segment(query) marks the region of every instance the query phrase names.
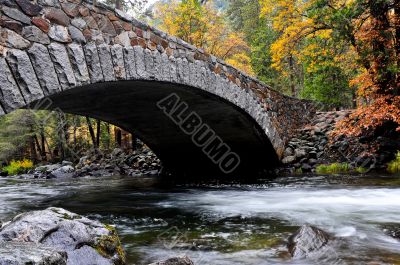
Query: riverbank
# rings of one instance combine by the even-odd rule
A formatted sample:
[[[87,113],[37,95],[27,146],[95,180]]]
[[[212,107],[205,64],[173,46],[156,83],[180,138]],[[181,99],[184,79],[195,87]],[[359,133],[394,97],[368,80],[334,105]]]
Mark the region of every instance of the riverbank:
[[[315,117],[295,133],[288,143],[282,159],[282,165],[273,172],[278,176],[305,173],[328,174],[364,174],[368,172],[386,172],[388,163],[394,159],[397,151],[400,150],[400,137],[398,133],[373,137],[347,137],[343,135],[331,136],[336,125],[351,114],[352,110],[342,110],[344,111],[317,112]],[[179,176],[173,176],[163,171],[161,162],[153,152],[144,144],[140,144],[135,151],[128,151],[117,148],[111,151],[90,150],[79,159],[78,163],[74,164],[68,161],[38,166],[27,173],[10,177],[28,179],[55,179],[89,177],[116,176],[120,175],[137,177],[145,175],[150,176],[164,176],[170,180],[175,179],[179,182],[190,181],[188,182],[203,181]],[[272,172],[264,173],[250,180],[254,181],[257,179],[274,176]],[[216,181],[230,181],[232,177],[223,178],[216,178]],[[250,181],[249,176],[243,178],[238,177],[237,180]],[[213,181],[212,176],[208,176],[207,181]]]
[[[27,173],[14,176],[3,176],[20,179],[61,179],[89,177],[121,176],[121,175],[134,177],[143,176],[154,176],[158,175],[161,168],[161,162],[157,157],[150,149],[143,145],[139,148],[133,151],[125,151],[119,148],[115,148],[112,152],[106,153],[99,150],[90,150],[85,155],[80,158],[78,163],[74,165],[71,161],[63,161],[60,163],[40,165],[29,171]]]
[[[400,139],[398,134],[375,136],[348,137],[343,135],[331,136],[337,123],[349,116],[353,112],[350,110],[342,110],[344,111],[317,112],[315,118],[311,120],[304,128],[299,129],[293,137],[288,143],[282,161],[283,167],[278,171],[283,174],[306,173],[342,173],[346,174],[351,173],[365,173],[371,171],[382,172],[386,171],[387,164],[394,159],[397,151],[400,150]],[[324,166],[328,166],[334,164],[331,169],[339,172],[329,172],[329,166],[327,172],[323,172]]]

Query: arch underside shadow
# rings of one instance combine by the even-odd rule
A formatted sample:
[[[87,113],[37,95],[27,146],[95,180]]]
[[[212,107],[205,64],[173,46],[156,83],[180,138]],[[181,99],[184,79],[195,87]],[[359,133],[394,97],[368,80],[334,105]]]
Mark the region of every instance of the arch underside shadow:
[[[243,110],[220,97],[196,88],[164,82],[135,80],[101,83],[78,87],[50,96],[51,103],[51,109],[58,108],[67,113],[90,116],[111,123],[133,133],[152,149],[160,159],[167,170],[179,175],[212,177],[223,173],[215,163],[203,153],[202,149],[194,144],[190,136],[186,134],[157,106],[157,102],[173,93],[177,94],[180,98],[188,104],[188,111],[195,111],[208,126],[240,157],[240,164],[230,175],[244,176],[253,174],[276,167],[280,161],[270,141],[257,123]],[[29,106],[36,106],[34,102]]]

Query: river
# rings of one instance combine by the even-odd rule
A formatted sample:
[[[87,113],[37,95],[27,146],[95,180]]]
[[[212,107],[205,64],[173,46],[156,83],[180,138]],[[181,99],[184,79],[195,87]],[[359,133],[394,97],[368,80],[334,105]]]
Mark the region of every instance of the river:
[[[18,213],[30,210],[43,209],[50,206],[60,207],[102,222],[116,225],[127,254],[129,264],[147,264],[167,257],[186,254],[198,265],[274,264],[400,264],[400,241],[389,236],[390,231],[400,228],[400,178],[377,176],[373,177],[331,176],[295,176],[263,181],[257,184],[242,184],[163,187],[159,185],[153,185],[154,179],[137,179],[121,177],[87,179],[32,181],[0,179],[0,220],[7,220]],[[326,254],[313,257],[307,260],[292,260],[286,250],[286,240],[301,224],[309,223],[325,230],[338,238]]]

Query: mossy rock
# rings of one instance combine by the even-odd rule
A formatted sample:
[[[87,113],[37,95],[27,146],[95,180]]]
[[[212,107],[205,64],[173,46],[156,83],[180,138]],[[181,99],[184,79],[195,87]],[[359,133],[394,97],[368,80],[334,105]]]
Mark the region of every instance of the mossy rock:
[[[96,241],[95,245],[93,246],[97,251],[100,254],[104,257],[112,260],[115,265],[121,265],[126,264],[126,256],[119,238],[115,228],[114,227],[109,225],[105,225],[104,227],[111,232],[110,233],[109,235],[103,235],[99,238]]]

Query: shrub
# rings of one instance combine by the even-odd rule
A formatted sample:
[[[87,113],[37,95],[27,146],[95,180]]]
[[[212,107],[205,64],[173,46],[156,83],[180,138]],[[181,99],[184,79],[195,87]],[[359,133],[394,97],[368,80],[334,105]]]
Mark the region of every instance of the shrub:
[[[350,170],[350,165],[346,163],[332,163],[334,164],[326,165],[320,165],[316,168],[316,172],[319,174],[333,174],[344,173],[348,173]]]
[[[400,151],[398,151],[395,159],[392,161],[388,163],[387,170],[390,173],[400,173]]]
[[[369,170],[366,168],[362,167],[358,167],[354,169],[356,170],[355,171],[358,173],[363,174],[367,172]]]
[[[25,159],[23,160],[12,160],[9,165],[3,168],[3,171],[8,173],[8,175],[16,175],[25,173],[29,170],[33,168],[33,163],[31,160]]]

